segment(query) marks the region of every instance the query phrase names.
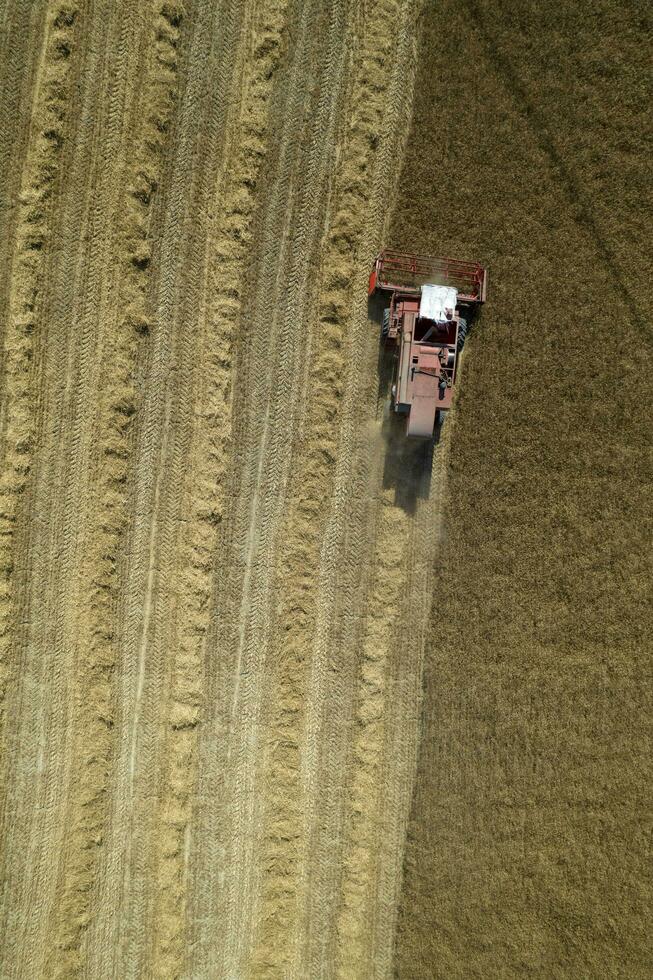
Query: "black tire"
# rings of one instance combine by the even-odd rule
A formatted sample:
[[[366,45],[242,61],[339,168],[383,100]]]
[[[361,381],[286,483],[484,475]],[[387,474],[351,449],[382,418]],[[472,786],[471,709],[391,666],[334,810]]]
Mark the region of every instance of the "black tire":
[[[457,351],[460,352],[464,345],[468,329],[468,325],[466,320],[460,317],[458,323],[458,332]]]

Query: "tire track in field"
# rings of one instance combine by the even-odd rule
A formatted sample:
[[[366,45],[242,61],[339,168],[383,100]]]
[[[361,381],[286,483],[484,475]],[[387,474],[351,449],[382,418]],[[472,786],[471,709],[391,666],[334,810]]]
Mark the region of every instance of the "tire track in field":
[[[153,878],[151,868],[156,814],[151,802],[158,792],[160,768],[160,706],[164,693],[165,652],[169,636],[175,557],[174,542],[181,518],[178,488],[183,482],[188,445],[190,402],[197,357],[192,324],[197,315],[204,266],[209,206],[222,166],[225,116],[242,69],[239,45],[243,5],[230,2],[223,6],[201,5],[193,19],[186,18],[180,70],[184,85],[172,140],[168,184],[157,207],[159,246],[153,258],[153,273],[156,277],[156,324],[152,332],[151,351],[141,379],[145,394],[139,415],[133,498],[134,523],[127,549],[128,562],[122,610],[120,688],[117,722],[119,731],[112,813],[102,869],[97,921],[86,936],[91,976],[142,976],[150,942],[149,936]]]
[[[357,771],[364,761],[365,739],[358,738],[357,752],[352,750],[349,737],[352,725],[357,738],[356,718],[373,720],[379,703],[385,712],[396,691],[384,689],[372,692],[371,704],[356,703],[357,685],[364,696],[370,686],[354,673],[358,650],[364,650],[363,669],[374,660],[373,650],[363,631],[365,609],[370,602],[375,610],[374,624],[378,638],[384,637],[388,657],[380,656],[376,664],[395,664],[397,623],[402,621],[406,573],[406,543],[399,532],[411,526],[412,518],[399,506],[389,506],[388,491],[381,491],[379,463],[392,450],[384,446],[371,412],[377,388],[378,324],[369,322],[364,298],[352,313],[348,334],[350,342],[337,467],[332,504],[321,553],[318,612],[311,667],[302,776],[309,802],[305,835],[310,854],[307,869],[303,964],[308,963],[311,975],[332,975],[339,967],[349,976],[355,952],[348,939],[338,947],[337,920],[342,888],[347,891],[347,865],[354,862],[356,843],[348,832],[353,813],[362,827],[371,826],[367,839],[375,857],[394,845],[381,833],[386,827],[374,810],[374,792],[392,814],[398,811],[387,802],[382,784],[396,774],[395,756],[384,757],[382,766],[366,765],[367,784]],[[365,283],[371,258],[382,242],[385,204],[393,193],[404,145],[396,134],[406,132],[401,121],[410,114],[415,37],[414,26],[419,4],[407,4],[394,19],[392,65],[383,114],[375,138],[379,147],[370,181],[371,192],[367,221],[361,233],[359,281]],[[373,937],[374,905],[349,903],[348,914],[366,935],[367,956],[359,966],[382,975],[390,969]],[[401,612],[398,616],[371,588],[403,594]],[[384,557],[384,583],[379,581],[373,557],[377,548]],[[371,860],[367,892],[377,889],[377,862]],[[345,807],[348,785],[365,787],[365,792],[351,793],[350,808]],[[399,714],[397,724],[403,739],[406,735],[406,722]],[[374,62],[364,66],[374,84]],[[393,554],[397,563],[392,570],[387,557]],[[373,760],[379,747],[367,746]],[[335,856],[334,840],[340,843]]]
[[[240,467],[220,549],[224,557],[212,605],[217,612],[208,645],[219,649],[222,668],[207,674],[207,702],[211,707],[200,748],[199,798],[202,815],[193,837],[195,895],[192,916],[198,923],[190,968],[192,975],[242,975],[249,957],[257,870],[253,842],[256,819],[256,736],[270,611],[273,601],[270,586],[290,455],[305,378],[307,312],[311,298],[311,274],[322,233],[348,43],[343,10],[310,3],[289,14],[289,23],[298,26],[288,69],[275,92],[271,128],[280,132],[280,144],[273,158],[257,221],[254,263],[248,273],[252,296],[246,311],[248,330],[239,356],[234,411],[234,448]],[[216,944],[214,935],[224,928],[225,943]],[[219,868],[233,868],[232,873],[218,873]]]
[[[341,657],[361,644],[353,716],[354,732],[348,761],[348,778],[330,791],[346,801],[340,899],[329,898],[337,910],[336,975],[344,977],[390,977],[407,824],[416,767],[424,648],[431,602],[432,566],[440,538],[440,510],[449,438],[441,438],[433,451],[407,443],[403,434],[386,434],[384,438],[384,468],[382,486],[377,486],[371,524],[366,524],[365,513],[350,512],[346,522],[363,532],[346,543],[339,563],[350,566],[362,554],[377,555],[365,581],[356,583],[366,615],[362,636],[353,631],[339,640]],[[351,421],[365,416],[366,403],[372,402],[362,375],[353,386],[353,403],[343,427],[343,444],[353,445]],[[362,497],[361,474],[374,469],[369,459],[350,468],[340,463],[341,495],[349,484],[353,499]],[[411,12],[402,32],[404,65],[415,66],[413,21],[416,13]],[[413,81],[407,86],[398,85],[396,119],[408,117]],[[378,345],[377,321],[365,325]],[[387,199],[389,190],[378,188],[378,200]],[[378,173],[382,178],[390,164],[379,163]],[[341,462],[354,454],[341,451]],[[396,55],[401,73],[402,53]],[[396,149],[388,139],[386,149]]]
[[[28,105],[33,92],[42,39],[45,29],[45,9],[39,9],[27,0],[7,0],[0,13],[0,86],[4,96],[0,104],[0,228],[4,234],[1,243],[3,250],[12,244],[7,238],[7,231],[14,219],[22,175],[22,165],[29,135],[29,126],[24,123],[32,117]]]
[[[93,496],[84,518],[91,531],[80,559],[79,604],[79,650],[72,690],[74,708],[68,736],[71,778],[68,786],[67,823],[54,912],[51,921],[47,972],[53,976],[77,974],[83,967],[80,946],[83,932],[92,916],[92,889],[95,881],[98,850],[102,844],[108,807],[107,790],[113,750],[114,708],[113,676],[116,664],[116,603],[118,595],[120,550],[127,521],[126,504],[131,441],[131,418],[139,405],[133,379],[140,337],[148,332],[150,319],[147,302],[150,263],[149,222],[152,197],[158,185],[161,152],[174,104],[179,10],[173,3],[155,3],[143,12],[146,23],[145,67],[140,76],[143,88],[139,102],[140,128],[132,144],[124,175],[118,175],[120,188],[115,245],[118,275],[117,292],[109,297],[118,311],[115,321],[108,316],[101,344],[105,362],[94,415],[94,454],[90,461]]]
[[[382,794],[389,663],[396,649],[406,585],[405,514],[389,500],[384,499],[379,514],[372,590],[366,606],[366,618],[362,644],[351,753],[351,773],[348,783],[348,812],[345,826],[346,846],[344,850],[342,895],[337,924],[337,956],[336,975],[351,977],[388,974],[375,955],[375,919],[379,848],[384,838],[383,813],[388,801]],[[388,759],[395,765],[396,757],[389,754]],[[384,497],[389,497],[392,491],[385,491]]]
[[[61,403],[66,387],[63,374],[68,353],[60,341],[66,336],[68,321],[58,317],[62,293],[57,283],[66,260],[76,252],[72,244],[69,250],[53,249],[46,280],[48,317],[35,337],[47,354],[36,350],[41,384],[40,415],[37,419],[35,482],[30,519],[30,538],[26,569],[31,592],[25,584],[21,620],[27,626],[20,673],[20,689],[16,699],[18,707],[12,716],[13,739],[11,789],[7,796],[7,812],[11,814],[11,834],[7,839],[8,854],[4,877],[13,898],[10,920],[12,932],[28,931],[17,947],[30,949],[31,957],[25,964],[26,970],[43,951],[41,942],[33,938],[36,930],[44,928],[52,897],[63,819],[61,801],[65,792],[63,774],[65,701],[60,688],[65,665],[65,647],[54,652],[55,636],[52,626],[61,618],[65,585],[55,603],[49,603],[54,574],[63,575],[63,553],[59,544],[39,548],[38,541],[54,537],[58,530],[74,523],[77,507],[68,514],[60,515],[59,528],[51,528],[48,494],[42,491],[54,466],[52,459],[67,425],[57,432],[57,415],[47,426],[43,416]],[[62,145],[66,160],[61,170],[68,175],[72,158],[76,163],[81,149],[76,134]],[[67,179],[61,182],[65,193],[57,200],[57,213],[70,194]],[[66,221],[59,220],[56,227],[57,241],[66,236]],[[81,218],[77,211],[73,241],[77,246]],[[54,479],[54,492],[59,494],[61,486],[68,488],[70,483]],[[81,55],[75,57],[76,68],[86,57],[80,44]],[[57,465],[62,465],[68,454],[62,453]],[[73,345],[79,343],[73,324]],[[44,345],[43,334],[47,334],[49,344]]]
[[[95,398],[102,369],[96,354],[109,318],[109,296],[113,295],[117,273],[114,261],[114,222],[106,220],[106,213],[113,214],[119,190],[115,175],[122,177],[123,148],[127,137],[129,100],[126,83],[137,60],[137,41],[126,43],[126,37],[140,37],[139,20],[125,9],[119,22],[107,5],[89,20],[87,52],[83,67],[84,104],[78,122],[70,176],[62,202],[61,267],[56,270],[56,299],[51,306],[52,322],[48,344],[50,405],[45,407],[47,432],[50,416],[56,421],[39,464],[39,505],[48,516],[45,525],[49,532],[42,545],[36,539],[30,548],[35,556],[34,601],[38,603],[38,581],[46,581],[47,611],[35,643],[45,650],[54,643],[51,659],[56,678],[48,694],[41,729],[38,762],[52,768],[51,783],[56,784],[56,793],[49,793],[47,813],[51,815],[42,831],[34,828],[30,835],[43,849],[33,880],[36,889],[50,881],[51,904],[47,915],[43,913],[43,930],[50,926],[49,917],[54,906],[57,872],[63,855],[72,760],[70,730],[75,707],[70,698],[76,671],[79,602],[78,581],[88,504],[94,491],[90,482],[93,445]],[[63,711],[66,725],[56,724]],[[105,85],[94,85],[98,73]],[[111,57],[118,50],[117,69]]]
[[[217,189],[213,206],[217,221],[207,242],[207,276],[201,317],[197,398],[194,408],[188,479],[185,487],[183,512],[188,514],[188,525],[180,535],[181,592],[185,601],[177,606],[176,636],[168,700],[164,757],[166,761],[160,804],[154,921],[158,924],[152,948],[152,972],[156,975],[178,974],[183,967],[186,924],[188,838],[197,770],[197,728],[202,707],[202,676],[214,573],[213,565],[216,542],[224,510],[224,489],[231,435],[232,368],[235,339],[242,313],[243,276],[250,242],[256,190],[263,162],[268,154],[268,119],[270,95],[281,54],[281,37],[286,10],[286,0],[268,0],[256,8],[243,84],[243,98],[235,131],[228,136],[226,145],[238,147],[229,160],[223,183]]]
[[[21,903],[31,880],[22,873],[31,856],[28,834],[36,815],[33,799],[21,811],[22,791],[27,781],[27,795],[36,791],[35,769],[20,770],[17,748],[35,749],[34,732],[21,707],[37,699],[24,676],[23,661],[29,626],[26,604],[27,581],[31,560],[27,547],[34,520],[29,515],[33,493],[35,453],[39,443],[39,414],[43,400],[39,387],[41,334],[46,327],[44,312],[47,305],[49,270],[55,257],[50,243],[55,227],[56,204],[71,125],[66,102],[76,69],[77,6],[67,3],[53,3],[44,11],[42,42],[35,71],[27,141],[16,216],[4,342],[5,394],[7,407],[2,473],[0,477],[0,676],[2,680],[2,709],[10,707],[2,717],[3,847],[2,882],[3,943],[0,959],[10,970],[28,968],[35,952],[33,944],[20,940],[31,923],[25,910],[43,907],[46,881],[31,889],[31,902]]]
[[[43,18],[44,10],[25,0],[8,0],[0,12],[0,90],[3,94],[0,104],[0,350],[4,350],[4,340],[8,314],[7,306],[10,292],[11,251],[14,240],[23,165],[30,128],[23,122],[31,116],[28,107],[34,84],[34,75],[37,65],[41,39],[44,29]],[[0,380],[0,453],[4,442],[5,396],[3,384]],[[0,365],[0,378],[2,374],[4,361]]]
[[[43,314],[43,277],[52,225],[52,202],[60,172],[61,152],[66,133],[66,104],[70,82],[70,53],[75,40],[76,11],[67,4],[55,3],[48,9],[30,119],[30,136],[23,172],[13,248],[4,349],[4,386],[7,403],[0,488],[0,684],[0,722],[4,733],[6,689],[14,671],[15,587],[17,527],[22,508],[21,504],[30,480],[38,396],[33,383],[34,334],[40,327]]]
[[[333,215],[325,246],[320,289],[318,324],[312,340],[312,359],[304,429],[283,531],[284,551],[277,568],[278,611],[270,665],[271,687],[263,746],[262,787],[265,806],[260,844],[262,867],[259,931],[253,967],[258,976],[305,970],[301,946],[307,887],[308,829],[305,824],[306,798],[300,769],[309,661],[321,597],[317,588],[325,523],[328,518],[339,448],[339,428],[344,381],[347,369],[349,311],[352,282],[366,273],[369,256],[357,254],[371,198],[370,177],[384,115],[387,111],[387,80],[394,40],[388,26],[402,21],[402,4],[382,1],[366,10],[353,70],[352,99],[344,145],[335,179]]]
[[[390,470],[395,487],[383,489],[376,521],[376,561],[367,602],[367,613],[359,671],[351,770],[345,794],[347,800],[346,843],[343,858],[344,870],[338,922],[339,976],[370,976],[369,963],[374,964],[373,976],[391,977],[394,938],[406,833],[417,758],[423,660],[432,597],[433,563],[440,538],[439,525],[447,451],[447,437],[438,442],[433,456],[408,446],[402,433],[386,449],[386,475]],[[397,498],[402,491],[417,492],[412,513]]]

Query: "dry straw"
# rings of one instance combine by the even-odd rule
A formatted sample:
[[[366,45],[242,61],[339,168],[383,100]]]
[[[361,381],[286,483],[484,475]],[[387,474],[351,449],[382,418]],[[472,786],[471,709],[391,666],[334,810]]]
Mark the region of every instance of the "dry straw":
[[[95,876],[98,851],[102,843],[109,804],[107,793],[114,739],[114,701],[113,678],[116,664],[117,602],[119,584],[118,561],[128,520],[128,490],[134,418],[139,406],[134,377],[140,341],[149,332],[152,323],[148,297],[151,277],[151,249],[150,226],[152,203],[161,178],[163,151],[171,125],[177,86],[177,54],[182,7],[178,4],[155,2],[148,11],[142,90],[139,99],[139,125],[127,163],[122,197],[117,206],[116,247],[118,270],[116,292],[111,301],[119,312],[112,334],[104,337],[104,367],[96,412],[93,468],[94,495],[87,518],[92,531],[81,575],[82,607],[79,624],[80,652],[76,681],[78,726],[77,763],[70,790],[67,841],[60,872],[59,899],[52,924],[53,944],[49,959],[50,976],[68,976],[81,968],[81,935],[91,916],[91,889]]]
[[[33,373],[35,335],[42,325],[45,263],[50,244],[51,218],[59,180],[62,152],[66,135],[66,121],[79,9],[73,2],[52,3],[46,15],[42,54],[34,87],[29,138],[22,178],[11,267],[11,278],[2,368],[6,415],[0,479],[0,713],[3,720],[6,689],[14,671],[16,614],[15,597],[15,568],[33,457],[37,395]]]
[[[287,7],[286,0],[268,0],[257,9],[246,55],[241,101],[233,115],[226,143],[234,148],[213,205],[217,216],[207,242],[206,312],[202,319],[194,412],[187,483],[184,488],[182,512],[188,515],[178,542],[183,570],[180,591],[187,601],[177,609],[175,650],[171,670],[167,726],[166,765],[161,802],[155,922],[153,929],[153,960],[156,976],[178,975],[183,968],[186,937],[186,837],[191,817],[198,762],[196,727],[201,718],[204,645],[210,621],[215,547],[223,514],[225,481],[230,451],[233,359],[242,312],[242,301],[259,177],[268,151],[268,125],[272,92],[281,56],[281,42]]]
[[[317,310],[312,328],[307,407],[292,481],[287,516],[279,539],[284,542],[276,574],[279,597],[270,665],[270,709],[267,717],[261,769],[265,805],[264,832],[260,840],[261,884],[258,939],[254,954],[254,969],[263,976],[292,972],[301,957],[297,949],[303,916],[306,849],[305,832],[306,800],[302,797],[300,754],[304,737],[306,688],[312,644],[316,628],[321,553],[340,447],[340,426],[347,366],[348,331],[351,321],[353,282],[359,282],[368,258],[359,251],[368,220],[374,164],[387,107],[388,84],[392,74],[392,33],[386,27],[401,23],[405,4],[385,0],[368,8],[360,28],[360,48],[354,52],[350,101],[335,178],[332,211],[322,255]]]

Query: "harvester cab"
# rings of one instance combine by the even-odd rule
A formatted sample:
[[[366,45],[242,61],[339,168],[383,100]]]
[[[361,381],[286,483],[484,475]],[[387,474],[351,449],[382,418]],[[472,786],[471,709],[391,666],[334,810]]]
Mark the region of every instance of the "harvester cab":
[[[468,329],[480,305],[486,300],[487,270],[479,263],[412,255],[384,249],[377,257],[370,276],[368,293],[370,297],[380,293],[389,295],[389,305],[383,310],[382,341],[396,354],[392,391],[392,407],[395,412],[406,417],[406,436],[424,439],[432,438],[437,416],[440,423],[451,404],[459,357]]]

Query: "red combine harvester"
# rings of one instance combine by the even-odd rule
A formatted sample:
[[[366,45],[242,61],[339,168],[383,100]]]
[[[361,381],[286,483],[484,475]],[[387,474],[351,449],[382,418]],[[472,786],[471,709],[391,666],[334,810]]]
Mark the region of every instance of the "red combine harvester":
[[[369,280],[369,297],[379,293],[390,293],[390,303],[383,313],[383,340],[397,353],[391,403],[395,412],[407,416],[406,435],[411,437],[432,438],[437,412],[443,413],[450,407],[457,370],[458,358],[467,331],[478,308],[486,299],[487,270],[479,263],[412,255],[384,249],[376,259]]]

